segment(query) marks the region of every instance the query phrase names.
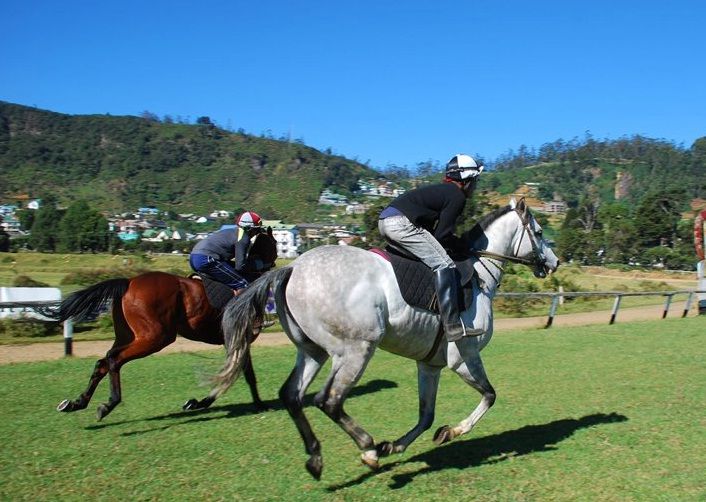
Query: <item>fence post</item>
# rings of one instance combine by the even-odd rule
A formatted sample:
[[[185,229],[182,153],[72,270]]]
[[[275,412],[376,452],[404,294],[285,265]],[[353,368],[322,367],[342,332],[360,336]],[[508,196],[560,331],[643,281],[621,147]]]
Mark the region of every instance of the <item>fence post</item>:
[[[65,346],[65,350],[64,355],[67,356],[72,356],[73,327],[73,322],[69,319],[64,321],[63,328]]]
[[[691,294],[690,292],[686,301],[684,310],[682,314],[682,318],[687,317],[688,313],[691,308],[691,306],[694,294],[692,291]]]
[[[555,315],[558,304],[560,299],[560,295],[553,295],[552,298],[549,315],[546,325],[545,324],[545,329],[551,327],[553,322],[553,319]]]
[[[667,293],[664,308],[662,316],[662,319],[665,319],[667,316],[669,308],[671,303],[672,297],[674,295],[668,294]]]
[[[616,295],[612,312],[609,324],[613,325],[616,319],[620,304],[622,296],[623,295]]]

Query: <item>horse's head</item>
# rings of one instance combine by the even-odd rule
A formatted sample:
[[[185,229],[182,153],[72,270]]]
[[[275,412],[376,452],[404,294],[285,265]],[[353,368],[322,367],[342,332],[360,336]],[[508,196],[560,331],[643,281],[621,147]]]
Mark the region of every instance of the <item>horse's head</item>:
[[[533,216],[525,202],[524,197],[515,203],[514,198],[510,204],[519,219],[520,223],[512,241],[513,256],[521,259],[520,263],[525,263],[533,268],[534,276],[542,278],[554,271],[559,267],[559,260],[544,238],[543,239],[542,228]]]
[[[274,267],[277,256],[277,242],[273,235],[272,227],[267,227],[266,231],[265,229],[256,235],[249,251],[249,259],[260,259],[266,266],[265,270],[268,270]]]
[[[531,267],[536,277],[544,277],[549,273],[555,271],[560,262],[542,235],[542,228],[531,213],[523,198],[516,202],[512,199],[509,205],[483,217],[480,221],[465,237],[473,249],[482,255],[527,265]]]

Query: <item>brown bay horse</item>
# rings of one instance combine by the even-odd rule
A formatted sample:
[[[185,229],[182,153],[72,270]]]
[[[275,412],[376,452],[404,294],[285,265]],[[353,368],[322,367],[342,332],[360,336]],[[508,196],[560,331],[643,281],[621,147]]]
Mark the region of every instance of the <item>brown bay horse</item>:
[[[63,400],[57,407],[58,411],[69,412],[86,409],[99,383],[108,374],[110,378],[110,397],[108,402],[100,405],[97,410],[98,421],[108,415],[121,401],[120,369],[127,362],[154,354],[174,342],[178,335],[191,340],[222,346],[224,341],[220,325],[222,311],[209,303],[203,281],[162,272],[148,272],[131,278],[120,278],[107,280],[72,294],[62,302],[56,318],[61,321],[68,319],[78,320],[98,311],[106,302],[112,301],[112,314],[115,336],[115,341],[104,357],[97,361],[86,390],[76,400]],[[277,257],[276,242],[272,235],[272,230],[268,229],[267,233],[259,234],[252,245],[248,260],[258,259],[272,268]],[[258,393],[254,370],[248,349],[243,369],[255,405],[260,409],[266,408]],[[211,405],[224,391],[214,390],[202,400],[190,399],[183,406],[184,410],[203,409]],[[260,332],[255,331],[252,336],[251,343]]]

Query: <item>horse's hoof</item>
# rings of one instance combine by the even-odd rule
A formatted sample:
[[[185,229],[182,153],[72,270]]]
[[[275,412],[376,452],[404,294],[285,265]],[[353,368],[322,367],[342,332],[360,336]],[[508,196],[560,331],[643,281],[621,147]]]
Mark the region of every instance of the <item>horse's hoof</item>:
[[[394,452],[394,446],[392,442],[388,441],[384,441],[376,445],[376,451],[379,457],[384,457],[388,456]]]
[[[440,445],[445,443],[453,439],[454,437],[453,433],[452,428],[447,425],[445,425],[436,430],[434,435],[433,440],[435,444]]]
[[[315,480],[320,480],[323,467],[322,458],[320,455],[313,455],[306,461],[306,469]]]
[[[183,404],[182,408],[185,412],[186,411],[194,410],[199,408],[199,404],[197,400],[192,398],[188,400]]]
[[[102,404],[98,406],[97,411],[97,420],[100,421],[106,416],[110,413],[111,409],[107,406],[104,404]]]
[[[372,470],[377,470],[381,467],[378,461],[378,455],[376,450],[368,450],[361,454],[361,462]]]
[[[57,411],[62,412],[69,412],[73,411],[73,409],[71,401],[67,399],[66,399],[59,403],[59,404],[56,408]]]

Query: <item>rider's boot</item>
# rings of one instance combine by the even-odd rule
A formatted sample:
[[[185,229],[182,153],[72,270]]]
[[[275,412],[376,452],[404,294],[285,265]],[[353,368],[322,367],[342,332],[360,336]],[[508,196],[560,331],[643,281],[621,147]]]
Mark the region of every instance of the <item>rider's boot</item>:
[[[436,271],[434,277],[436,290],[438,298],[440,314],[448,342],[454,342],[460,339],[464,336],[477,336],[483,334],[483,330],[479,329],[474,329],[465,326],[460,315],[459,306],[459,294],[460,288],[456,268],[446,267]]]

